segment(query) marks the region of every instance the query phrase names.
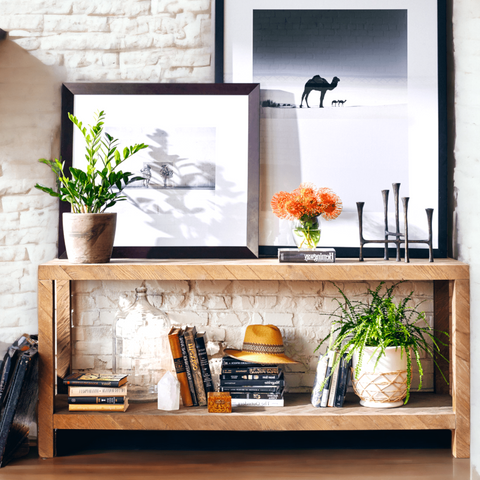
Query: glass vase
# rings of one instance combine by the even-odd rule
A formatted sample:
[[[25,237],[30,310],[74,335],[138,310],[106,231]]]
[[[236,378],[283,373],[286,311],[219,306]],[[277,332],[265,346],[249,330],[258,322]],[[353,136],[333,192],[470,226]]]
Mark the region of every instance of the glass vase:
[[[162,376],[168,371],[174,371],[173,362],[168,339],[168,333],[170,329],[170,321],[165,313],[150,304],[147,298],[147,290],[144,286],[136,289],[136,300],[131,306],[118,312],[115,321],[113,331],[113,354],[112,369],[113,373],[128,374],[128,397],[130,402],[142,402],[157,401],[157,385]]]
[[[320,221],[319,217],[309,217],[305,220],[301,220],[297,219],[292,222],[292,233],[295,244],[299,249],[306,250],[315,250],[320,241],[321,233]]]

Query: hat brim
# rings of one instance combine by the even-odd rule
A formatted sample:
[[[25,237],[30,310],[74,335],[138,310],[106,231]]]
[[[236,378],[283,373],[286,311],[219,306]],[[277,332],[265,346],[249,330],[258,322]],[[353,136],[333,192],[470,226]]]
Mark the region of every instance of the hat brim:
[[[296,364],[301,363],[290,358],[284,354],[266,354],[246,352],[241,350],[227,349],[223,352],[228,356],[242,360],[247,362],[263,364]]]

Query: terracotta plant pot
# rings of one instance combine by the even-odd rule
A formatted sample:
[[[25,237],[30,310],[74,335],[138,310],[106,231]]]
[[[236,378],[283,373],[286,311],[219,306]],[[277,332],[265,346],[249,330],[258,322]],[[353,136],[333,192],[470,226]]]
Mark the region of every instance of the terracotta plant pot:
[[[116,225],[117,213],[89,213],[85,214],[67,213],[63,213],[63,228],[66,251],[69,262],[85,264],[94,263],[109,263],[112,254]]]

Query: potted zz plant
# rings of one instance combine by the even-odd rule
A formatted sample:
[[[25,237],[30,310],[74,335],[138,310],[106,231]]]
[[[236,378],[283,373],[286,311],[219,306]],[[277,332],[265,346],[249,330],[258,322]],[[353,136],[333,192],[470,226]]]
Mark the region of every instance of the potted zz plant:
[[[336,359],[332,367],[332,373],[343,356],[347,363],[352,360],[352,382],[355,393],[360,397],[362,406],[381,408],[397,407],[407,403],[409,399],[412,376],[412,355],[418,367],[420,380],[418,391],[422,386],[423,370],[421,362],[421,351],[433,358],[434,363],[438,366],[434,356],[435,352],[442,357],[439,345],[447,345],[436,337],[432,329],[425,321],[425,312],[417,310],[419,305],[408,307],[413,291],[397,304],[393,300],[393,291],[401,282],[395,283],[381,295],[381,290],[385,282],[381,282],[375,290],[367,289],[370,296],[369,302],[349,300],[341,289],[334,284],[343,298],[343,302],[337,299],[338,307],[329,317],[334,319],[331,332],[319,345],[317,349],[329,339],[328,352],[337,352]],[[448,382],[439,368],[444,381]]]
[[[69,167],[69,175],[64,170],[64,163],[56,159],[52,160],[42,159],[38,161],[49,166],[56,176],[57,190],[36,183],[35,187],[51,195],[71,204],[72,213],[63,213],[63,230],[68,259],[73,263],[108,263],[112,253],[116,224],[116,213],[105,213],[106,209],[112,207],[118,202],[126,199],[122,192],[127,185],[144,178],[129,172],[123,172],[119,168],[126,160],[139,151],[149,146],[142,143],[127,147],[121,152],[117,149],[118,141],[104,131],[105,111],[100,111],[94,115],[94,125],[86,127],[73,115],[69,113],[69,118],[82,134],[86,143],[86,156],[87,164],[85,170]]]

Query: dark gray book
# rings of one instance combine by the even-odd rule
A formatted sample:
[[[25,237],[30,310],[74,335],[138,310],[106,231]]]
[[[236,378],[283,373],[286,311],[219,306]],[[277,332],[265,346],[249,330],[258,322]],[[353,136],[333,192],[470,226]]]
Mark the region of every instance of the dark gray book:
[[[214,387],[210,368],[206,348],[206,333],[197,333],[195,337],[195,343],[196,347],[202,375],[205,391],[208,396],[208,392],[214,392]]]
[[[332,248],[321,248],[313,250],[301,250],[297,248],[278,248],[278,258],[280,263],[335,263],[336,257],[336,251]]]

